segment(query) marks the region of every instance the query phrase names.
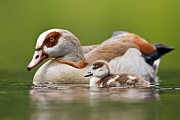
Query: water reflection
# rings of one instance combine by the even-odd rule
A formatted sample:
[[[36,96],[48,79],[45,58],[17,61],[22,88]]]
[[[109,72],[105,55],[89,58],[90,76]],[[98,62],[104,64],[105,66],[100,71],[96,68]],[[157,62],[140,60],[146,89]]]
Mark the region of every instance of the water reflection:
[[[156,107],[152,107],[149,103],[153,104],[160,98],[156,90],[152,88],[107,88],[89,89],[88,85],[80,84],[77,85],[73,84],[70,85],[66,84],[60,84],[58,85],[54,85],[46,86],[48,85],[34,87],[30,92],[31,103],[33,111],[31,119],[34,120],[41,120],[60,119],[65,120],[76,119],[80,120],[81,119],[92,120],[96,119],[111,120],[121,119],[128,120],[144,120],[150,117],[155,117],[157,113]]]

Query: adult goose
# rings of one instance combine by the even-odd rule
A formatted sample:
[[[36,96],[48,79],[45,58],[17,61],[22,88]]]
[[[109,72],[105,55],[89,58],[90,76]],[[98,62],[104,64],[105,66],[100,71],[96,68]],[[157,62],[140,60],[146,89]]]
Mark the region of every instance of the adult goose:
[[[164,54],[174,49],[162,44],[152,45],[142,38],[135,34],[126,32],[117,32],[109,39],[105,41],[98,45],[86,46],[82,47],[80,42],[77,37],[67,30],[59,29],[51,29],[44,32],[39,36],[36,44],[36,48],[32,60],[29,64],[27,68],[29,71],[40,63],[47,58],[52,58],[42,65],[37,71],[34,76],[33,81],[34,84],[45,83],[89,83],[89,78],[84,78],[84,74],[88,71],[90,66],[97,60],[104,60],[108,62],[112,72],[130,72],[135,73],[140,76],[144,79],[153,83],[156,76],[156,71],[153,67],[158,68],[158,65],[153,62],[158,59]],[[130,48],[135,48],[139,50],[129,49]]]

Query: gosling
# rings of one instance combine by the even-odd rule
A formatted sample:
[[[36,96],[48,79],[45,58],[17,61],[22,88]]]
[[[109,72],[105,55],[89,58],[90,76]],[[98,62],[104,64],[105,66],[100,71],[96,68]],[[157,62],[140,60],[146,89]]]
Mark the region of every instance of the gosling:
[[[98,60],[90,67],[90,71],[85,74],[84,77],[87,77],[92,76],[92,78],[90,80],[89,87],[121,87],[134,87],[139,86],[146,87],[150,84],[147,81],[136,75],[132,73],[120,73],[114,74],[110,73],[110,70],[107,62],[102,60]]]

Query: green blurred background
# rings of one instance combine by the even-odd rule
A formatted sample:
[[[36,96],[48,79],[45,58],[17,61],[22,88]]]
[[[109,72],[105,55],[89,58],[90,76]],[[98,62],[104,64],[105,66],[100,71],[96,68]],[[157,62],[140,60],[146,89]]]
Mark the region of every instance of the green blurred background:
[[[179,63],[180,59],[179,55],[180,41],[180,23],[179,25],[180,17],[180,0],[48,0],[1,0],[0,3],[0,49],[0,71],[20,71],[19,73],[21,74],[21,70],[26,75],[26,67],[30,61],[34,52],[35,46],[36,41],[38,36],[44,31],[48,29],[55,28],[61,28],[69,30],[77,36],[83,45],[87,45],[100,43],[104,40],[110,37],[113,31],[122,30],[132,32],[137,34],[141,36],[147,40],[151,43],[163,43],[176,48],[176,50],[163,57],[161,62],[160,71],[179,71],[180,66]],[[26,77],[32,78],[34,73],[39,66],[36,69],[29,73],[28,74],[32,75]]]

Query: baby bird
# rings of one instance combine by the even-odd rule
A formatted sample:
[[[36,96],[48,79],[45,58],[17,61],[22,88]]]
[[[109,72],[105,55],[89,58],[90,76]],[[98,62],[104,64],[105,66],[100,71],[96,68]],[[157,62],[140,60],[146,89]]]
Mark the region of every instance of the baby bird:
[[[149,83],[140,77],[132,73],[120,73],[114,74],[110,73],[110,70],[107,62],[103,60],[98,60],[90,67],[90,71],[85,74],[84,77],[87,77],[92,76],[92,78],[90,80],[89,87],[120,87],[143,86],[145,87],[148,86]]]

